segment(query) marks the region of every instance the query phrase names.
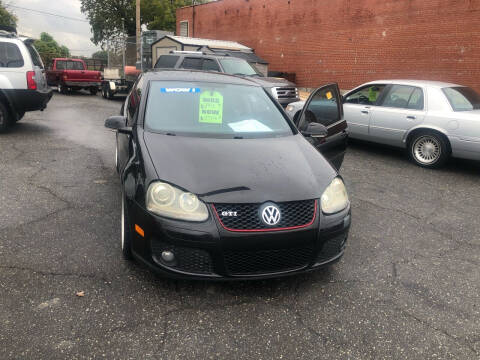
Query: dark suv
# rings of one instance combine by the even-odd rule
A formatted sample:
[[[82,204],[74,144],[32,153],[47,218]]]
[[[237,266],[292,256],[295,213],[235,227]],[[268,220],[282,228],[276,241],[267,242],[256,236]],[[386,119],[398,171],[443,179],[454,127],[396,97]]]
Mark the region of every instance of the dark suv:
[[[226,55],[210,54],[199,52],[173,51],[169,54],[160,56],[155,65],[154,69],[187,69],[209,71],[224,73],[241,76],[247,76],[271,93],[276,100],[284,107],[293,102],[299,101],[298,90],[295,84],[284,79],[269,77],[265,77],[246,61],[242,59]]]

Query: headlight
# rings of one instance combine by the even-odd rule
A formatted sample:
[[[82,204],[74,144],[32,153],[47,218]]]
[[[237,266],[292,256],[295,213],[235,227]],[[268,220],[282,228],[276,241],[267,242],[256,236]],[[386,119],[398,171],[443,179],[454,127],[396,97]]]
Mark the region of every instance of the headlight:
[[[158,215],[180,220],[193,221],[205,221],[208,217],[208,211],[206,205],[194,194],[183,191],[166,183],[160,182],[154,182],[148,187],[146,198],[146,204],[147,210]]]
[[[294,111],[294,106],[290,105],[289,104],[286,108],[287,113],[288,112],[290,112]]]
[[[324,192],[321,197],[321,208],[324,213],[328,214],[332,214],[340,211],[344,209],[349,205],[349,201],[346,189],[344,184],[342,180],[337,176],[331,183]]]

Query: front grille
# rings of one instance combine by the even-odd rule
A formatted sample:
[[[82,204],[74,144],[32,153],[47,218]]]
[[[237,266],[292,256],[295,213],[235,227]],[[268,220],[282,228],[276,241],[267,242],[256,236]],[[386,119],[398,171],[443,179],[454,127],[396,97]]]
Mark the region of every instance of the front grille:
[[[276,87],[274,91],[275,91],[276,94],[278,99],[294,99],[298,97],[298,90],[294,87]]]
[[[229,230],[237,231],[260,230],[272,230],[306,226],[312,223],[315,219],[316,207],[316,200],[308,200],[304,201],[300,201],[277,203],[281,216],[279,223],[272,227],[265,224],[262,220],[259,211],[262,204],[215,204],[214,209],[217,213],[219,219],[223,226]],[[228,216],[232,214],[236,212],[236,216]]]
[[[317,263],[321,263],[329,260],[335,257],[344,249],[347,236],[347,234],[342,234],[330,239],[326,240],[323,244],[320,252],[317,259]]]
[[[288,271],[304,268],[308,265],[312,257],[313,251],[313,246],[299,248],[281,249],[254,251],[225,251],[225,264],[228,272],[232,275],[249,275],[274,273]]]
[[[156,261],[163,265],[171,268],[177,270],[190,273],[207,274],[211,274],[213,271],[211,258],[208,252],[201,249],[177,246],[157,241],[152,241],[152,254],[155,260]],[[173,252],[175,256],[175,260],[169,264],[161,259],[161,253],[166,250],[168,250]]]

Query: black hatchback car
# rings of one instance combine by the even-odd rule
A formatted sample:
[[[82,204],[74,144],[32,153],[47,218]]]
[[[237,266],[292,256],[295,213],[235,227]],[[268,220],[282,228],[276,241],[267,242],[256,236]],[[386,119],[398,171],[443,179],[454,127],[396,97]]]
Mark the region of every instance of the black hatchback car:
[[[223,279],[244,279],[274,277],[308,271],[333,263],[342,256],[350,227],[350,205],[343,181],[328,158],[341,163],[345,149],[343,110],[337,84],[328,85],[317,90],[308,101],[296,127],[268,91],[249,79],[234,76],[195,71],[173,71],[146,72],[138,80],[127,99],[123,115],[107,118],[105,127],[117,130],[116,166],[122,182],[122,250],[126,258],[136,258],[161,273],[173,277]],[[333,134],[317,121],[323,117],[336,118],[337,132]]]

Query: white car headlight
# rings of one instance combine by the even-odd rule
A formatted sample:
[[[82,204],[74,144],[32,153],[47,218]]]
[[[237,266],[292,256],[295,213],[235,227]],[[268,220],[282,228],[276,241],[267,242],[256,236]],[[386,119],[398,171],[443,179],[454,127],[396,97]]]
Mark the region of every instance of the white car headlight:
[[[181,220],[201,222],[208,219],[208,211],[206,205],[194,194],[183,191],[166,183],[160,182],[153,182],[148,188],[146,196],[146,204],[147,210],[158,215]]]
[[[286,111],[289,112],[295,111],[293,110],[295,109],[294,106],[290,105],[289,105],[286,107]]]
[[[321,197],[321,208],[324,213],[328,214],[332,214],[340,211],[344,209],[348,206],[349,202],[348,195],[344,184],[342,180],[338,177],[336,177],[327,188],[324,192]]]

